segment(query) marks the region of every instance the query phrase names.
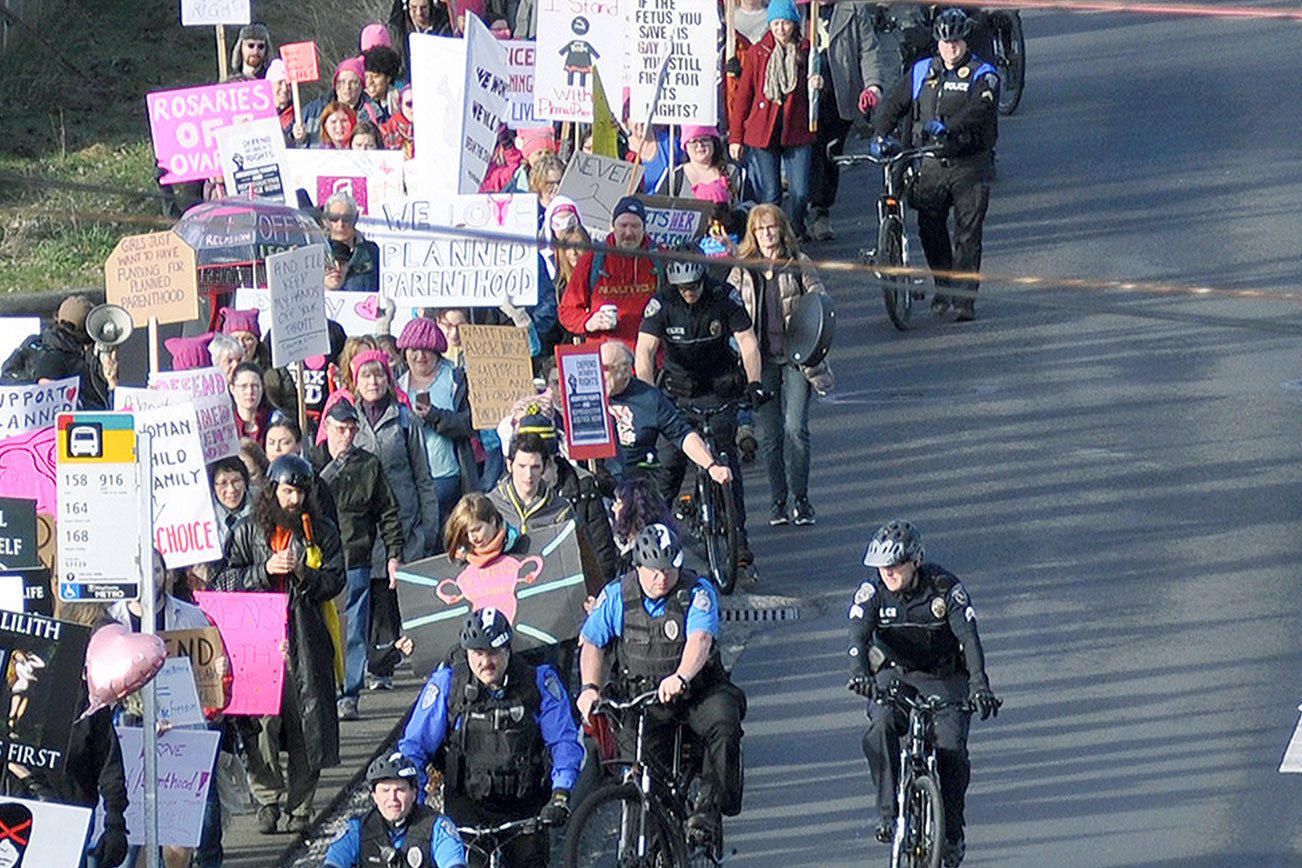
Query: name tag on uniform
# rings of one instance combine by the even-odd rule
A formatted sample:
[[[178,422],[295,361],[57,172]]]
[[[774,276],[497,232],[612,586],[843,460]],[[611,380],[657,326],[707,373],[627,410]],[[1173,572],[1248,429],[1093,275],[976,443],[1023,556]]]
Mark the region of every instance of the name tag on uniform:
[[[969,89],[969,82],[953,81],[946,81],[943,86],[943,90],[948,91],[954,91],[967,92]]]

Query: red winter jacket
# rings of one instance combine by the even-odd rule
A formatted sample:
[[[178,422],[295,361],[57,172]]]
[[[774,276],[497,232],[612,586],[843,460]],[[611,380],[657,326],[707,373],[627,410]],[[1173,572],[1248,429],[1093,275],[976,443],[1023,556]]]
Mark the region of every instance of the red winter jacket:
[[[763,149],[770,145],[780,109],[782,116],[781,134],[777,144],[783,147],[796,147],[813,143],[817,135],[809,131],[808,79],[808,40],[801,40],[798,64],[798,84],[780,106],[765,97],[763,88],[767,66],[775,45],[774,35],[768,33],[746,53],[743,63],[742,74],[729,106],[729,142]]]
[[[621,255],[612,250],[605,253],[601,276],[591,274],[595,251],[584,251],[559,303],[558,313],[561,324],[572,334],[596,341],[618,339],[634,349],[644,309],[658,288],[656,269],[651,259]],[[606,304],[615,304],[618,310],[616,327],[614,331],[586,333],[585,324],[591,314]],[[640,248],[651,250],[651,240],[645,237]],[[615,242],[613,233],[607,236],[605,243],[612,246]]]

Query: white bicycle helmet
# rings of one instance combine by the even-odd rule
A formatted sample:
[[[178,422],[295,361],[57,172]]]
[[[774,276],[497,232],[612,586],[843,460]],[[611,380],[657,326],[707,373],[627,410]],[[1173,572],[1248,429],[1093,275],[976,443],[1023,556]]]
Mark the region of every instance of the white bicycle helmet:
[[[702,263],[694,261],[671,261],[666,267],[666,278],[670,285],[682,285],[702,282],[705,278],[706,270]]]

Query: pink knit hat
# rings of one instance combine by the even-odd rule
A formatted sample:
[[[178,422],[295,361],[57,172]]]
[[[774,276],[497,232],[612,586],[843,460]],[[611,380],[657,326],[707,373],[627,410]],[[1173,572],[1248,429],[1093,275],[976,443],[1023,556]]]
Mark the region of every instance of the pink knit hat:
[[[411,349],[420,349],[429,350],[439,354],[446,352],[448,346],[446,337],[435,321],[425,317],[416,317],[409,321],[403,329],[397,341],[397,347],[402,350]]]
[[[337,85],[339,77],[343,72],[351,72],[357,75],[361,80],[365,81],[365,70],[363,58],[359,57],[350,57],[340,62],[336,68],[332,81],[332,85]]]
[[[288,80],[288,75],[286,65],[282,59],[276,58],[269,63],[266,79],[274,84],[275,82],[279,81]]]
[[[164,344],[172,357],[172,370],[179,371],[210,367],[212,362],[208,352],[208,347],[214,335],[211,331],[202,335],[191,337],[175,337],[167,339]]]
[[[256,337],[261,338],[260,328],[258,318],[260,313],[256,310],[238,310],[223,306],[219,311],[222,321],[221,331],[225,334],[234,334],[238,332],[247,332],[252,334]]]
[[[683,146],[688,142],[698,138],[712,137],[716,139],[720,139],[720,134],[718,129],[714,127],[701,125],[683,125],[681,129],[680,141]]]
[[[526,160],[539,150],[547,149],[555,153],[559,150],[555,137],[554,131],[551,126],[523,128],[518,131],[518,136],[521,141],[520,149]]]
[[[380,46],[392,48],[392,41],[389,32],[384,24],[376,22],[366,25],[361,32],[360,41],[360,49],[363,53],[373,47]]]
[[[486,4],[485,0],[454,0],[455,11],[458,16],[469,13],[473,13],[482,20],[484,16],[486,8]]]

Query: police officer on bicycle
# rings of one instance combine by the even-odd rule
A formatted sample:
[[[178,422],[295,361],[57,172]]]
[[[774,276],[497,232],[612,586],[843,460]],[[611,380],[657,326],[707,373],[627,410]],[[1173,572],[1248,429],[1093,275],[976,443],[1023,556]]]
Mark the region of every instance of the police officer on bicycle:
[[[887,138],[900,120],[908,117],[906,130],[913,147],[936,145],[940,151],[921,160],[910,190],[910,203],[918,212],[919,235],[929,267],[934,271],[977,272],[981,267],[983,221],[987,212],[997,131],[999,80],[995,66],[971,53],[967,44],[974,24],[965,11],[953,7],[938,14],[932,31],[937,41],[937,55],[917,61],[892,90],[875,114],[870,152],[879,159],[897,151],[898,143]],[[953,304],[960,322],[975,318],[973,298],[951,299],[943,290],[950,288],[977,292],[978,282],[935,277],[937,292],[931,304],[933,314],[942,315]],[[946,220],[952,209],[956,229],[952,242]]]
[[[616,663],[612,676],[616,691],[629,697],[654,689],[661,704],[647,709],[645,736],[647,754],[670,766],[676,724],[683,723],[694,734],[703,752],[700,790],[695,812],[688,820],[688,834],[703,843],[721,839],[721,815],[736,816],[741,807],[743,774],[740,744],[746,697],[732,682],[722,663],[717,645],[720,623],[716,593],[711,584],[683,566],[683,552],[676,534],[664,524],[651,524],[639,533],[632,552],[635,569],[602,590],[581,632],[580,668],[584,684],[576,704],[586,721],[601,694],[601,675],[607,652],[614,651]],[[623,749],[631,754],[632,746],[624,744]],[[634,735],[626,727],[620,734]]]
[[[452,821],[418,802],[418,769],[411,760],[396,752],[376,758],[368,768],[366,779],[374,806],[362,817],[354,817],[328,848],[324,861],[326,868],[367,868],[371,866],[433,866],[437,868],[463,868],[467,865],[465,848]]]
[[[1002,702],[991,692],[971,601],[961,582],[941,566],[925,562],[921,534],[908,521],[892,521],[879,529],[868,545],[863,562],[878,572],[858,587],[849,611],[851,672],[847,689],[874,701],[891,682],[900,681],[918,690],[920,694],[958,703],[970,698],[983,720],[997,713]],[[945,823],[944,865],[959,866],[964,854],[964,801],[971,771],[966,743],[972,713],[953,706],[937,712],[933,722]],[[899,762],[900,737],[908,732],[906,716],[887,702],[868,702],[869,727],[862,742],[875,787],[878,812],[876,838],[886,844],[892,841]]]
[[[662,390],[681,406],[718,407],[747,393],[755,406],[767,398],[760,386],[761,364],[758,342],[748,313],[726,290],[708,279],[704,264],[693,261],[672,261],[666,267],[667,286],[659,291],[645,306],[636,347],[636,372],[639,379]],[[677,496],[687,466],[684,454],[671,443],[660,449],[660,462],[664,475],[662,493],[667,501]],[[736,446],[736,411],[711,415],[709,423],[732,469],[741,467]],[[740,473],[734,473],[735,497],[741,529],[741,545],[737,564],[744,569],[753,562],[745,531],[745,512]],[[663,367],[657,384],[656,358],[663,345]],[[742,363],[730,345],[731,339],[736,341]]]
[[[569,817],[569,795],[577,778],[583,754],[569,697],[556,670],[545,664],[534,668],[511,652],[512,628],[503,612],[486,607],[471,614],[463,626],[459,647],[448,664],[439,668],[429,678],[417,702],[398,748],[422,768],[431,761],[443,769],[445,811],[460,825],[496,825],[537,816],[548,825],[563,825]],[[501,850],[508,866],[546,866],[549,846],[545,830],[511,839]]]

